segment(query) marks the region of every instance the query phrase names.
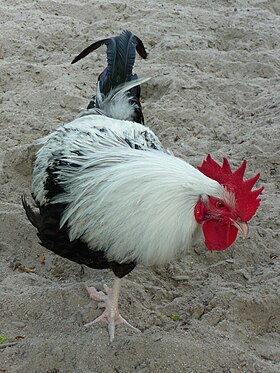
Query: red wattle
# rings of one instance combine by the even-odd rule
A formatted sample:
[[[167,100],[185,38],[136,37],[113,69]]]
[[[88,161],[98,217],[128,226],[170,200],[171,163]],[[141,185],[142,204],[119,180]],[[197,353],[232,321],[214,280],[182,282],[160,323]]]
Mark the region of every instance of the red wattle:
[[[204,222],[205,215],[205,211],[206,209],[204,203],[202,201],[198,201],[195,207],[194,212],[195,218],[198,224],[202,224],[203,220]]]
[[[235,240],[237,236],[238,229],[229,222],[211,219],[205,221],[202,228],[203,230],[206,245],[209,250],[224,250],[232,244]]]

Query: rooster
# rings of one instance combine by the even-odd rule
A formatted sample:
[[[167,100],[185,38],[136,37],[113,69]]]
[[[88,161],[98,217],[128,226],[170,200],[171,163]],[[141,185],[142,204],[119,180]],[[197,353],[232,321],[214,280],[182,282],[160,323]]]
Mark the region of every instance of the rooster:
[[[108,91],[103,91],[105,77],[112,73],[109,67],[101,74],[97,87],[98,94],[88,110],[71,122],[62,126],[39,141],[41,147],[37,154],[33,175],[32,192],[37,208],[31,208],[23,196],[22,201],[28,218],[37,230],[41,245],[61,256],[92,268],[101,269],[110,268],[116,276],[112,289],[104,285],[104,292],[86,286],[90,297],[99,302],[105,309],[101,316],[86,325],[90,325],[102,320],[108,324],[110,343],[114,338],[116,324],[126,324],[138,331],[119,314],[118,302],[122,278],[132,271],[136,265],[155,266],[165,265],[176,258],[184,256],[200,236],[204,236],[205,245],[210,250],[224,250],[234,242],[239,231],[246,237],[248,233],[248,221],[253,217],[260,203],[259,195],[264,187],[252,190],[260,175],[244,181],[246,161],[233,172],[227,159],[220,165],[208,155],[200,167],[196,168],[165,150],[157,136],[147,127],[143,125],[139,97],[137,103],[132,90],[142,82],[131,76],[131,67],[126,66],[130,78],[118,81],[119,86],[109,85]],[[119,112],[131,105],[133,110],[137,109],[136,121],[111,118],[108,110],[118,92]],[[84,55],[102,42],[96,42]],[[114,65],[114,59],[108,58],[108,65]],[[138,39],[132,38],[134,48]]]

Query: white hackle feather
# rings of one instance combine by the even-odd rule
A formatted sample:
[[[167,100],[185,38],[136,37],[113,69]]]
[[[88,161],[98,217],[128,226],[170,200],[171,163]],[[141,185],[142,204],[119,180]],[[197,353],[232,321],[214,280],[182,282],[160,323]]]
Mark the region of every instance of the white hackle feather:
[[[43,186],[47,176],[46,169],[57,157],[72,164],[64,165],[57,173],[58,179],[65,191],[50,202],[68,204],[61,221],[61,226],[68,223],[70,240],[78,238],[87,243],[92,250],[105,250],[108,259],[120,263],[133,261],[147,265],[159,265],[167,263],[175,257],[183,252],[195,241],[201,230],[195,219],[194,208],[200,197],[209,195],[220,198],[224,195],[225,189],[217,182],[209,178],[186,162],[166,152],[153,132],[141,124],[117,120],[102,116],[91,114],[80,118],[60,128],[55,132],[40,141],[44,145],[38,153],[33,180],[33,193],[37,202],[41,205],[47,202]],[[125,139],[140,146],[142,150],[132,149]],[[152,150],[147,142],[147,138],[153,142],[158,150]],[[105,127],[106,131],[99,131]]]
[[[133,80],[117,87],[111,91],[108,95],[104,96],[100,91],[99,82],[97,83],[96,94],[95,98],[97,105],[105,115],[109,116],[108,117],[120,120],[133,120],[135,107],[136,109],[138,104],[130,102],[132,95],[126,92],[133,88],[150,80],[149,76],[148,78],[141,78]]]

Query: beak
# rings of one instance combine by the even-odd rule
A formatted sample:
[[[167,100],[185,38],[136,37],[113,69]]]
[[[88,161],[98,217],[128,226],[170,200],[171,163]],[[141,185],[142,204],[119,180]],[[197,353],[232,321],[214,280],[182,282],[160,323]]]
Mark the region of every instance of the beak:
[[[249,227],[247,223],[245,222],[239,222],[232,220],[233,225],[242,233],[244,238],[248,238],[247,237],[249,233]]]

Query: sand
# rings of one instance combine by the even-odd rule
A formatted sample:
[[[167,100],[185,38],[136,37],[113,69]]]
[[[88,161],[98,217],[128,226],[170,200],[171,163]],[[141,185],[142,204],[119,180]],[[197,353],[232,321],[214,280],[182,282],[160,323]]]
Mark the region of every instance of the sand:
[[[168,1],[146,0],[135,2],[70,0],[44,1],[2,0],[0,4],[1,29],[0,34],[1,124],[0,177],[0,242],[1,280],[0,287],[0,335],[9,338],[0,347],[0,372],[41,373],[165,373],[207,373],[277,373],[280,369],[279,213],[280,115],[280,2],[276,0],[228,0]],[[261,206],[250,224],[250,237],[246,241],[240,237],[226,252],[208,252],[201,240],[184,258],[160,269],[138,267],[125,279],[121,295],[121,313],[142,332],[136,333],[124,327],[117,328],[115,341],[110,346],[104,323],[86,329],[83,325],[101,314],[96,304],[89,299],[84,287],[85,280],[95,284],[111,283],[113,276],[110,271],[91,270],[61,258],[38,245],[35,230],[27,220],[20,202],[22,192],[30,196],[31,177],[37,139],[73,118],[86,106],[95,86],[97,77],[105,65],[105,47],[75,65],[69,63],[84,47],[101,38],[118,34],[124,29],[129,29],[142,39],[149,53],[147,61],[137,59],[135,69],[140,77],[152,77],[142,88],[145,122],[174,153],[198,166],[209,152],[219,162],[226,155],[235,169],[245,158],[248,162],[247,177],[261,171],[260,185],[265,185]]]

